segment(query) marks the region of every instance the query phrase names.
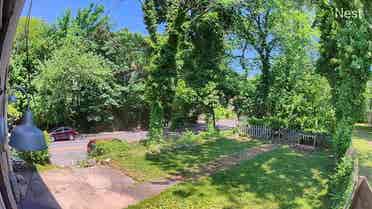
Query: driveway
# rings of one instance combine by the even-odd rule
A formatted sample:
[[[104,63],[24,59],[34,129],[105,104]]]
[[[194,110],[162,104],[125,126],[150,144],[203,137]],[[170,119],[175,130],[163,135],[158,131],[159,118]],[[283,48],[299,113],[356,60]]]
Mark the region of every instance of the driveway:
[[[121,209],[138,202],[144,199],[158,194],[178,182],[167,180],[160,182],[153,182],[139,183],[117,170],[107,167],[98,166],[87,168],[68,168],[52,170],[42,173],[38,173],[30,171],[26,171],[21,174],[27,182],[23,192],[24,196],[21,202],[20,208],[31,209]]]

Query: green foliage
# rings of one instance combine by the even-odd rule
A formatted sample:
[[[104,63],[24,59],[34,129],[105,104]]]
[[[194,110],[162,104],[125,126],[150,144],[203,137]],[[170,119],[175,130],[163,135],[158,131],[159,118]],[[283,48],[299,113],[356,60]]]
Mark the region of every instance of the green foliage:
[[[333,147],[336,152],[337,156],[338,157],[342,157],[346,152],[349,147],[350,147],[351,143],[351,139],[353,127],[353,124],[350,123],[350,121],[340,120],[342,121],[338,121],[332,136],[333,140]]]
[[[195,119],[199,113],[207,113],[211,125],[215,127],[215,117],[213,109],[223,96],[222,89],[226,89],[224,83],[225,67],[223,62],[224,50],[224,19],[222,19],[223,13],[218,9],[211,11],[205,12],[206,8],[213,6],[219,7],[221,9],[230,2],[218,2],[217,6],[210,2],[204,1],[197,5],[191,2],[177,1],[162,2],[149,0],[144,2],[143,7],[145,24],[150,34],[154,50],[151,65],[149,69],[149,76],[147,80],[147,89],[148,101],[158,103],[158,101],[164,110],[164,115],[159,118],[154,116],[149,117],[159,119],[156,123],[150,121],[150,132],[156,132],[150,136],[157,135],[158,129],[163,127],[157,126],[163,120],[167,123],[171,118],[173,127],[175,128],[188,121],[183,120]],[[183,86],[191,90],[194,98],[191,100],[186,100],[176,92],[178,88],[183,88]],[[166,24],[166,30],[162,38],[156,32],[160,22]],[[178,81],[186,83],[178,87]],[[151,104],[152,108],[157,108],[158,105]],[[188,108],[192,104],[194,108]],[[182,111],[180,107],[186,107]],[[151,113],[157,113],[153,109]],[[176,114],[170,114],[174,110]],[[188,14],[187,10],[193,11]],[[157,127],[151,128],[152,125]]]
[[[97,141],[94,148],[90,154],[91,157],[97,157],[111,153],[118,153],[120,156],[120,153],[124,153],[128,151],[129,147],[127,142],[120,140],[114,140],[116,139],[109,141],[103,141],[105,140],[99,141]]]
[[[105,52],[105,57],[114,64],[112,71],[114,78],[116,84],[120,86],[120,98],[118,101],[119,107],[115,109],[115,119],[114,126],[120,128],[127,128],[140,126],[147,127],[148,123],[149,105],[145,97],[146,83],[146,79],[148,75],[147,69],[149,65],[151,49],[147,39],[143,35],[136,33],[131,33],[126,28],[117,32],[112,33],[111,38],[106,41],[103,49]]]
[[[326,80],[309,69],[307,71],[297,70],[293,67],[290,69],[283,66],[283,68],[277,70],[275,74],[275,83],[270,93],[270,100],[272,104],[272,110],[276,117],[286,120],[289,127],[304,130],[310,129],[329,133],[334,125],[334,111],[331,102],[331,95],[329,86]]]
[[[51,37],[52,40],[55,45],[56,49],[64,44],[63,40],[71,33],[76,36],[80,36],[85,38],[86,45],[92,50],[99,54],[103,56],[104,52],[103,48],[106,40],[111,36],[110,29],[109,21],[109,17],[105,14],[105,10],[103,5],[91,3],[87,8],[79,8],[75,16],[73,16],[71,10],[66,10],[62,16],[58,18],[56,23],[53,26]]]
[[[275,129],[288,128],[288,121],[286,121],[286,120],[274,117],[270,117],[260,118],[250,117],[252,118],[248,118],[248,124],[253,125],[266,126]]]
[[[18,156],[25,161],[30,164],[35,165],[46,165],[50,163],[50,160],[49,149],[45,149],[47,150],[37,151],[18,152],[17,151],[17,156]],[[49,146],[51,142],[51,139],[49,135],[46,131],[44,131],[44,135],[47,145]]]
[[[329,209],[344,209],[345,205],[350,203],[350,198],[353,191],[354,183],[354,174],[353,176],[354,163],[353,159],[348,156],[342,158],[339,162],[336,169],[335,173],[331,176],[328,188],[328,193],[327,193],[329,201]]]
[[[163,41],[159,42],[149,69],[149,75],[146,82],[146,90],[147,100],[151,101],[150,108],[151,108],[150,115],[150,121],[149,125],[150,137],[151,140],[158,140],[163,131],[165,115],[164,113],[169,111],[174,98],[176,81],[177,69],[176,59],[177,47],[179,39],[177,30],[179,26],[178,18],[182,18],[184,16],[180,13],[176,13],[182,8],[174,8],[175,16],[171,17],[168,28],[168,35]]]
[[[258,0],[254,1],[243,1],[237,8],[238,11],[235,16],[234,27],[234,44],[241,53],[241,55],[233,58],[238,58],[243,71],[248,76],[249,66],[254,66],[251,68],[260,69],[261,73],[256,91],[257,91],[255,99],[255,115],[261,117],[266,115],[270,115],[270,108],[268,100],[268,96],[273,76],[271,67],[272,58],[275,50],[278,49],[280,41],[276,28],[278,24],[282,21],[281,14],[288,12],[288,9],[284,9],[280,8],[279,3],[281,1],[271,0]],[[253,60],[247,57],[248,49],[252,49],[256,55]]]
[[[239,117],[242,115],[247,115],[251,116],[255,115],[254,111],[254,98],[256,94],[256,79],[248,79],[242,78],[244,79],[239,79],[236,81],[237,85],[237,88],[238,92],[232,100],[232,104],[237,115]]]
[[[89,117],[89,124],[76,128],[91,129],[85,131],[96,131],[96,129],[109,128],[118,129],[138,127],[146,127],[148,123],[149,106],[145,97],[145,85],[147,74],[147,69],[150,61],[151,45],[147,39],[140,34],[132,33],[125,29],[115,32],[111,32],[108,16],[105,15],[104,6],[91,4],[86,8],[82,8],[74,15],[68,9],[54,24],[50,25],[36,18],[31,18],[29,39],[30,45],[30,70],[26,70],[25,33],[24,35],[25,18],[21,18],[18,25],[15,43],[10,64],[10,72],[9,81],[11,88],[17,85],[25,86],[33,99],[32,104],[38,113],[36,118],[41,126],[46,129],[63,124],[74,126],[87,120],[79,120],[78,117],[85,118]],[[86,80],[78,74],[64,77],[56,75],[53,79],[58,80],[58,84],[63,84],[66,78],[66,85],[60,87],[53,83],[49,85],[47,80],[41,85],[38,80],[42,77],[46,79],[44,71],[43,76],[38,74],[54,61],[59,73],[63,67],[72,68],[69,72],[80,72],[79,68],[90,68],[89,72],[94,72],[97,64],[104,65],[108,74],[103,76],[98,68],[101,79],[99,83],[90,81],[82,82],[80,87],[77,87],[80,78]],[[20,93],[14,92],[19,100],[15,106],[18,111],[23,112],[26,104],[26,97]],[[70,54],[81,60],[74,63],[69,60],[64,61],[65,57],[63,53],[67,53],[76,49],[79,52]],[[62,97],[56,96],[56,92],[61,93],[66,90],[70,90],[64,103],[61,103]],[[77,96],[79,90],[85,91],[83,99],[88,103],[82,104]],[[102,110],[106,109],[102,114],[90,115],[84,113]],[[69,112],[67,116],[58,114],[58,110],[63,110],[63,114]],[[58,72],[50,67],[50,74]],[[71,85],[74,89],[69,89],[67,85]],[[49,92],[53,92],[54,96],[50,96]],[[82,59],[78,53],[83,53]],[[98,96],[102,100],[95,100]],[[44,113],[44,104],[47,108]],[[29,85],[29,80],[34,81]],[[80,73],[85,75],[91,73]],[[38,92],[39,88],[43,92]],[[104,113],[108,117],[103,117]],[[48,101],[44,101],[47,97]]]
[[[157,30],[158,24],[157,26],[158,20],[158,15],[156,10],[156,6],[154,0],[145,0],[143,4],[142,3],[142,8],[144,15],[144,20],[148,33],[149,31],[150,37],[153,43],[156,43],[158,38],[157,37]]]
[[[106,123],[112,120],[112,110],[118,105],[116,97],[119,91],[116,87],[110,66],[101,57],[85,51],[84,46],[77,40],[73,40],[66,39],[65,44],[60,48],[54,52],[52,58],[41,65],[41,74],[33,81],[38,93],[35,99],[35,103],[34,108],[36,117],[40,123],[46,126],[51,126],[69,124],[88,131],[90,127],[94,127],[98,124]]]
[[[18,111],[14,105],[9,104],[7,110],[7,114],[8,124],[13,124],[18,120],[21,118],[22,114],[22,113]]]
[[[197,104],[198,100],[198,96],[196,92],[191,88],[188,86],[184,80],[180,80],[177,82],[177,86],[175,92],[175,97],[172,106],[172,111],[171,128],[174,129],[181,128],[189,122],[191,123],[196,121],[197,119],[197,115],[195,118],[195,107]]]
[[[222,119],[230,119],[235,118],[235,114],[231,109],[222,107],[223,106],[220,106],[214,109],[216,117],[217,120]]]
[[[363,108],[364,100],[364,93],[370,73],[372,54],[371,55],[372,48],[371,29],[367,18],[354,18],[350,19],[336,18],[333,12],[335,8],[344,10],[363,9],[368,12],[367,4],[365,5],[342,0],[338,0],[330,4],[322,3],[318,11],[318,20],[320,29],[322,33],[321,38],[321,44],[320,57],[318,61],[318,71],[328,79],[332,90],[332,103],[335,109],[336,125],[333,133],[335,145],[335,152],[340,160],[351,143],[351,132],[353,124],[357,121]]]
[[[31,80],[38,75],[40,71],[38,67],[41,62],[50,57],[52,49],[52,45],[49,40],[49,34],[51,27],[47,23],[40,19],[36,18],[31,18],[29,26],[29,58],[27,63],[26,52],[26,41],[25,32],[26,18],[21,17],[19,21],[15,37],[14,47],[10,61],[9,70],[9,82],[10,86],[22,86],[27,87],[29,94],[34,95],[35,91],[34,87],[29,85]],[[26,107],[26,99],[23,95],[17,94],[17,97],[19,100],[15,106],[19,111],[23,112]]]
[[[232,46],[234,50],[238,49],[241,54],[232,53],[232,58],[238,60],[246,77],[251,69],[258,69],[262,72],[255,80],[244,79],[239,86],[240,91],[233,101],[234,106],[237,113],[266,119],[270,117],[285,121],[286,127],[301,129],[322,131],[330,131],[333,125],[334,115],[330,101],[330,89],[324,79],[314,73],[313,58],[312,54],[317,50],[314,38],[318,36],[318,30],[312,27],[313,16],[293,2],[277,0],[243,2],[237,9],[242,12],[235,14],[234,36],[232,36]],[[254,51],[253,58],[249,51]]]
[[[153,102],[151,107],[150,118],[149,133],[149,137],[151,141],[160,141],[163,137],[163,130],[164,124],[163,120],[164,114],[164,110],[160,103],[156,102]]]

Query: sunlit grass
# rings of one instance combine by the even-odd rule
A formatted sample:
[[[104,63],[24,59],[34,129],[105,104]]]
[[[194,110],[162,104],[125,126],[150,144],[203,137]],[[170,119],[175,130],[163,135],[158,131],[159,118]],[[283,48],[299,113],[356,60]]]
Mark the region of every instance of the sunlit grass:
[[[36,170],[40,173],[56,169],[57,169],[61,168],[55,165],[49,164],[44,165],[36,164],[35,166]]]
[[[170,175],[186,175],[201,165],[222,156],[238,152],[245,149],[260,145],[260,141],[250,140],[240,140],[233,137],[229,134],[222,133],[222,134],[212,136],[202,135],[204,134],[189,137],[195,137],[191,140],[187,138],[183,139],[181,143],[186,141],[189,146],[178,148],[174,148],[181,144],[180,143],[168,142],[160,146],[159,152],[150,152],[149,148],[139,143],[129,144],[122,149],[110,149],[108,153],[98,157],[99,160],[111,159],[111,164],[133,178],[138,181],[143,181],[154,180],[167,177]],[[115,146],[115,142],[105,142]]]
[[[327,181],[333,169],[333,162],[326,153],[319,153],[307,154],[296,152],[287,148],[281,148],[271,152],[262,154],[253,159],[244,162],[238,166],[226,171],[221,172],[194,182],[188,182],[177,185],[158,196],[144,201],[137,205],[128,208],[132,209],[241,209],[322,209],[326,208],[325,197],[327,190]]]
[[[368,179],[370,184],[372,184],[372,128],[365,124],[357,124],[355,127],[353,134],[353,147],[358,151],[360,170],[360,175],[366,176]]]

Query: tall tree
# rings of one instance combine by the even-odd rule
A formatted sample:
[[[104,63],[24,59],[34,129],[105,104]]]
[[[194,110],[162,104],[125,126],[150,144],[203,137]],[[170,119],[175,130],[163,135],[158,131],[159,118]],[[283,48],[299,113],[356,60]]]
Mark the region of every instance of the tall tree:
[[[147,26],[154,48],[154,53],[152,65],[149,72],[148,83],[149,100],[151,101],[150,136],[154,138],[160,138],[165,118],[169,120],[178,79],[183,79],[200,97],[209,93],[214,92],[215,96],[211,97],[207,102],[199,100],[199,104],[208,115],[214,115],[213,108],[218,99],[216,99],[218,87],[217,83],[222,81],[221,77],[222,72],[221,68],[224,52],[224,27],[229,24],[220,20],[228,20],[228,12],[224,9],[231,8],[233,1],[217,1],[213,2],[205,0],[201,1],[163,1],[147,0],[143,2],[144,20]],[[160,23],[165,24],[166,30],[163,36],[159,36],[156,29]],[[195,56],[191,60],[189,56]]]
[[[367,1],[354,1],[339,0],[330,2],[321,0],[318,11],[318,22],[321,32],[321,44],[320,57],[318,61],[318,71],[327,78],[332,89],[332,98],[336,116],[336,125],[333,133],[334,147],[338,158],[342,157],[351,144],[351,137],[353,125],[356,121],[364,103],[364,92],[369,76],[372,60],[372,50],[371,23],[368,14],[371,8]],[[344,16],[337,12],[341,10],[351,12],[360,11],[364,12],[364,16]]]
[[[270,108],[268,100],[268,95],[273,78],[272,71],[272,59],[275,52],[279,46],[279,37],[275,30],[276,24],[280,21],[279,17],[280,17],[279,13],[284,11],[282,10],[278,11],[278,1],[272,0],[254,0],[252,1],[244,0],[238,8],[239,14],[237,16],[235,27],[236,34],[235,38],[240,39],[239,50],[241,51],[241,55],[239,55],[239,61],[246,72],[249,61],[247,57],[246,57],[248,53],[252,53],[257,55],[257,60],[260,62],[258,67],[261,71],[260,81],[257,89],[258,93],[256,99],[256,109],[257,116],[261,117],[270,114]]]
[[[151,112],[150,113],[150,138],[156,140],[162,139],[163,133],[165,111],[170,112],[171,105],[173,101],[175,90],[177,70],[176,56],[179,39],[179,32],[181,29],[181,25],[184,21],[185,15],[186,13],[185,6],[182,1],[174,1],[168,2],[166,20],[166,36],[160,39],[156,32],[159,16],[156,11],[154,0],[145,0],[143,6],[145,21],[154,45],[153,60],[149,70],[149,75],[147,81],[147,96],[150,103]]]
[[[53,32],[52,37],[57,48],[59,47],[62,42],[59,41],[66,37],[69,31],[73,30],[76,35],[84,37],[90,48],[100,54],[104,56],[105,52],[102,49],[104,45],[106,40],[110,38],[111,34],[110,29],[109,17],[105,13],[105,9],[103,5],[100,5],[91,3],[87,8],[78,9],[77,14],[73,17],[71,10],[66,10],[62,16],[58,18],[57,22],[53,26]]]
[[[14,49],[12,52],[9,69],[10,72],[9,77],[9,81],[10,85],[15,86],[22,86],[27,87],[28,93],[32,95],[35,95],[35,90],[31,84],[30,86],[31,81],[39,74],[39,64],[43,62],[51,56],[52,49],[48,41],[48,36],[50,33],[50,27],[47,23],[40,19],[36,18],[31,18],[29,24],[29,34],[27,38],[28,40],[28,48],[29,52],[27,58],[26,47],[26,36],[25,32],[26,28],[26,18],[20,18],[16,33],[14,45]],[[17,95],[20,99],[21,102],[16,103],[19,110],[24,110],[26,103],[26,98],[21,95]]]
[[[140,127],[148,127],[148,110],[149,108],[145,98],[145,85],[148,72],[147,71],[150,61],[150,47],[149,40],[139,33],[133,33],[125,29],[113,33],[111,38],[107,40],[104,47],[105,55],[113,64],[113,76],[114,74],[116,84],[120,86],[121,101],[119,101],[119,108],[115,110],[115,121],[114,125],[119,126],[118,128]]]
[[[71,37],[68,35],[62,47],[54,51],[51,59],[42,64],[40,68],[41,72],[33,81],[38,93],[33,104],[38,121],[46,127],[50,128],[60,125],[65,125],[69,124],[82,130],[89,131],[100,125],[110,122],[113,118],[112,110],[116,108],[119,98],[116,92],[120,92],[115,84],[111,68],[106,61],[99,56],[89,52],[87,48],[78,37]]]

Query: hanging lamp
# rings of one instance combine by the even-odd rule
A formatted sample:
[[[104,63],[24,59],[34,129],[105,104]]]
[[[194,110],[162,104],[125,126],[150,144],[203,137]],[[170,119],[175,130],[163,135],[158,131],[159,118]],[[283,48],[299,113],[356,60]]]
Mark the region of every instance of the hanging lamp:
[[[36,127],[33,121],[33,117],[30,108],[30,98],[28,92],[23,88],[19,86],[15,88],[19,90],[27,97],[27,109],[22,120],[21,124],[16,126],[12,131],[9,144],[10,146],[19,151],[38,151],[42,150],[47,149],[45,138],[43,133],[40,129]],[[26,66],[30,74],[29,49],[29,42],[28,44],[29,36],[29,25],[31,16],[32,0],[31,0],[25,26],[26,50]],[[16,97],[11,95],[9,98],[9,102],[16,102]],[[30,85],[30,75],[28,81]],[[1,130],[1,124],[0,126],[0,132]]]

